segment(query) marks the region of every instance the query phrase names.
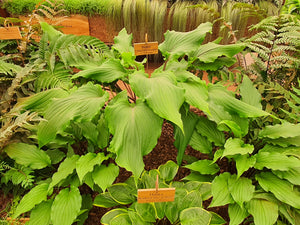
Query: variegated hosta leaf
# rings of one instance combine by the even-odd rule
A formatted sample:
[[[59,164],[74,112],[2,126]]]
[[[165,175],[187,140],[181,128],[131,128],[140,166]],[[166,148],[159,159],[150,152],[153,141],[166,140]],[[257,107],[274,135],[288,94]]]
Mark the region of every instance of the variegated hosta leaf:
[[[177,58],[186,54],[188,55],[192,52],[199,48],[205,37],[208,32],[211,32],[212,27],[212,23],[206,22],[208,23],[203,23],[198,26],[195,30],[188,32],[184,32],[168,31],[164,34],[165,38],[165,41],[159,45],[159,49],[162,53],[162,54],[165,58],[169,58],[170,55],[175,57],[176,58]]]
[[[140,72],[136,72],[130,76],[130,83],[132,86],[132,88],[139,98],[146,99],[147,103],[155,113],[161,117],[166,119],[174,123],[183,130],[183,126],[179,110],[184,101],[184,89],[180,88],[176,86],[176,79],[174,75],[170,72],[164,72],[152,74],[152,78],[148,78],[146,73]]]
[[[82,198],[80,194],[79,189],[72,186],[70,187],[72,188],[66,188],[60,191],[60,192],[55,198],[53,204],[51,208],[51,220],[53,223],[53,225],[72,225],[79,213],[81,208]]]
[[[136,180],[143,170],[144,166],[143,159],[142,157],[152,151],[156,144],[159,136],[160,136],[163,119],[156,115],[142,100],[138,100],[135,105],[128,102],[126,92],[120,92],[114,99],[105,109],[105,116],[108,122],[109,129],[113,136],[109,150],[117,154],[116,162],[121,166],[134,173]]]
[[[181,211],[180,216],[180,221],[182,225],[209,225],[211,220],[212,215],[207,211],[202,208],[198,207],[191,207]]]
[[[132,46],[132,42],[133,38],[132,34],[127,34],[127,32],[125,28],[124,27],[114,39],[114,43],[116,43],[111,47],[114,49],[118,51],[119,51],[120,54],[129,52],[133,54],[134,54],[134,48]]]
[[[260,137],[266,137],[271,139],[284,138],[291,138],[300,136],[300,124],[292,124],[287,122],[285,123],[272,126],[266,126],[259,134]]]
[[[38,137],[39,145],[42,146],[48,143],[54,139],[57,133],[62,132],[69,124],[73,120],[78,122],[83,121],[89,121],[93,119],[99,112],[109,97],[108,93],[102,90],[100,85],[94,85],[91,83],[82,86],[72,93],[67,98],[56,99],[51,103],[46,111],[45,116],[46,121],[41,122],[38,127]]]
[[[119,60],[117,59],[109,59],[102,64],[98,66],[89,66],[89,68],[81,71],[74,75],[73,75],[72,79],[74,79],[80,77],[88,78],[89,79],[98,81],[104,83],[110,83],[114,81],[122,78],[127,75],[126,71]]]

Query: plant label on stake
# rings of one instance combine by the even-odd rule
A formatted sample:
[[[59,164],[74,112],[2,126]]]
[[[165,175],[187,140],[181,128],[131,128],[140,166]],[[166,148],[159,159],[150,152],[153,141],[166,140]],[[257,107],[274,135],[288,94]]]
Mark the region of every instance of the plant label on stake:
[[[169,202],[174,201],[175,195],[175,188],[158,188],[158,176],[157,174],[156,182],[155,186],[157,187],[154,189],[138,189],[138,203],[142,203],[159,202]]]
[[[158,42],[148,42],[147,34],[145,34],[145,42],[143,43],[134,43],[134,48],[135,54],[136,56],[143,55],[158,54]]]
[[[13,26],[15,27],[1,27],[0,30],[0,40],[19,39],[22,39],[21,33],[20,32],[19,27]]]

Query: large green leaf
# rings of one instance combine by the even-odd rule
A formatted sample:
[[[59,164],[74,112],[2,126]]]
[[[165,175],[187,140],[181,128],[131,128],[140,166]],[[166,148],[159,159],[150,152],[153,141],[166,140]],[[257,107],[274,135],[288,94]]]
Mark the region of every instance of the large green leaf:
[[[142,217],[144,221],[148,222],[152,222],[152,223],[156,221],[155,214],[155,209],[153,204],[147,203],[136,203],[135,205],[135,209],[138,214]]]
[[[217,57],[215,61],[208,63],[203,62],[198,60],[194,61],[193,66],[194,67],[199,70],[210,71],[216,71],[222,67],[227,66],[225,67],[229,67],[236,63],[237,59],[234,57],[230,58],[226,57]]]
[[[17,163],[21,165],[28,166],[33,169],[41,169],[51,165],[51,161],[49,156],[47,155],[45,151],[38,149],[35,145],[31,145],[24,143],[13,143],[9,145],[4,149],[4,150],[10,158],[14,159]]]
[[[243,203],[246,202],[250,201],[252,198],[255,190],[255,186],[253,184],[252,186],[252,181],[250,179],[242,177],[235,179],[229,179],[228,182],[229,191],[232,197],[236,203],[240,205],[240,207],[243,207]]]
[[[87,154],[80,157],[76,162],[76,171],[80,180],[81,183],[85,175],[89,172],[93,171],[95,165],[101,165],[101,163],[105,160],[109,158],[103,154],[105,153],[97,153],[99,154],[91,153],[87,153]]]
[[[71,225],[79,214],[81,208],[82,198],[80,194],[79,189],[74,187],[69,188],[66,188],[60,191],[60,192],[56,197],[51,208],[51,219],[53,223],[53,225]]]
[[[256,158],[254,157],[249,157],[249,155],[247,154],[242,155],[238,154],[240,155],[235,155],[233,158],[235,159],[237,172],[238,172],[237,175],[239,177],[246,171],[250,168],[254,166],[256,161]]]
[[[291,138],[300,136],[300,124],[293,124],[286,122],[286,123],[274,125],[275,126],[266,126],[259,134],[260,137],[266,137],[271,139],[284,138]]]
[[[22,199],[18,205],[15,212],[13,216],[13,218],[16,218],[21,214],[31,210],[32,209],[37,205],[43,201],[47,200],[47,197],[49,184],[45,183],[41,184],[36,186],[27,193]]]
[[[109,129],[113,136],[109,150],[116,153],[117,155],[116,161],[118,165],[125,168],[130,171],[132,171],[136,179],[139,177],[144,168],[143,158],[142,157],[152,151],[156,144],[157,140],[161,133],[161,129],[163,120],[156,115],[143,101],[139,100],[135,104],[131,104],[128,102],[126,92],[121,92],[111,103],[105,110],[105,116],[108,122]]]
[[[160,178],[164,179],[165,181],[169,181],[173,180],[177,173],[179,166],[174,162],[170,160],[166,163],[162,165],[160,165],[158,169],[160,173]]]
[[[111,220],[116,217],[123,214],[127,214],[127,209],[119,208],[111,210],[104,214],[102,218],[101,219],[101,223],[104,225],[109,225],[111,224]]]
[[[212,153],[212,143],[205,137],[200,134],[195,130],[192,135],[190,140],[189,145],[194,149],[198,151],[199,151],[204,154],[208,154]]]
[[[260,109],[262,108],[261,102],[262,98],[260,94],[257,89],[253,86],[253,84],[246,74],[243,78],[243,81],[240,87],[240,92],[242,101],[248,104],[256,107]]]
[[[185,167],[194,171],[196,171],[202,174],[212,174],[210,175],[216,174],[219,170],[220,169],[217,164],[213,163],[213,161],[212,160],[208,160],[204,159],[205,160],[199,160],[189,165],[186,165]]]
[[[278,205],[275,203],[262,199],[252,199],[249,203],[248,208],[248,212],[254,217],[254,221],[255,225],[272,225],[276,222],[278,215]]]
[[[182,225],[209,225],[211,220],[212,215],[207,211],[202,208],[198,207],[193,207],[183,210],[180,214],[180,221]]]
[[[39,124],[38,131],[38,137],[39,145],[42,146],[48,143],[54,139],[57,133],[64,131],[64,130],[72,120],[78,121],[88,121],[93,119],[95,115],[99,113],[100,109],[102,108],[109,97],[108,93],[102,90],[100,85],[94,85],[91,83],[82,86],[72,93],[68,97],[59,99],[55,99],[46,111],[45,116],[46,121]]]
[[[216,177],[215,178],[212,183],[212,193],[213,197],[210,207],[220,206],[225,205],[229,203],[233,203],[234,201],[230,193],[228,182],[229,179],[233,179],[229,173],[227,172],[225,172]]]
[[[202,197],[200,191],[196,190],[192,190],[192,191],[187,193],[187,195],[183,197],[180,205],[178,205],[178,210],[181,211],[188,208],[195,207],[202,207]]]
[[[155,113],[161,117],[166,119],[174,123],[183,130],[183,125],[179,111],[184,101],[184,89],[180,88],[176,86],[176,79],[174,75],[170,72],[164,72],[152,74],[151,78],[148,78],[148,75],[142,72],[136,72],[130,76],[130,83],[132,86],[132,88],[139,98],[146,99],[147,103]]]
[[[273,193],[277,199],[298,209],[300,209],[300,193],[295,190],[294,189],[292,184],[287,181],[281,179],[269,172],[263,172],[263,173],[256,175],[256,180],[257,179],[260,185],[265,191],[269,191]]]
[[[27,225],[49,225],[50,223],[51,213],[51,209],[53,201],[51,198],[50,200],[46,201],[43,202],[38,205],[31,211],[29,224]]]
[[[243,155],[247,154],[251,154],[254,150],[254,146],[249,144],[245,144],[243,140],[237,138],[231,139],[233,138],[228,138],[224,146],[225,149],[224,150],[222,157],[227,156],[239,154]]]
[[[119,205],[119,203],[114,200],[108,192],[103,192],[105,193],[101,193],[95,197],[93,204],[94,205],[98,207],[109,208]]]
[[[130,52],[130,53],[134,54],[134,48],[132,46],[132,42],[133,38],[132,34],[127,34],[127,32],[125,28],[124,27],[114,39],[114,43],[116,43],[111,47],[114,49],[120,52],[121,54],[124,53]]]
[[[99,66],[89,66],[89,68],[81,71],[74,75],[73,75],[72,79],[74,79],[80,77],[88,78],[89,79],[98,81],[104,83],[110,83],[114,81],[122,78],[126,76],[126,71],[119,60],[115,59],[109,59]]]
[[[300,167],[296,167],[298,168],[289,169],[288,171],[281,172],[283,171],[273,171],[274,174],[283,179],[285,179],[292,183],[292,184],[296,185],[300,185]]]
[[[249,215],[247,211],[244,207],[242,208],[237,204],[229,204],[228,208],[228,212],[230,220],[230,221],[229,225],[240,225],[243,221]]]
[[[96,184],[101,188],[103,192],[105,191],[107,187],[111,185],[119,174],[119,167],[114,164],[111,163],[107,166],[103,165],[96,167],[92,174],[93,179]]]
[[[170,55],[175,57],[177,58],[186,54],[188,55],[190,53],[194,51],[199,48],[204,39],[206,35],[206,33],[211,32],[212,27],[212,23],[206,22],[208,23],[203,23],[198,26],[195,30],[188,32],[184,32],[168,31],[164,34],[165,38],[165,41],[159,45],[159,49],[162,53],[162,54],[165,58],[169,58]]]
[[[120,204],[121,204],[125,205],[130,204],[135,201],[136,201],[137,190],[125,183],[117,183],[107,188],[110,195],[114,200]]]

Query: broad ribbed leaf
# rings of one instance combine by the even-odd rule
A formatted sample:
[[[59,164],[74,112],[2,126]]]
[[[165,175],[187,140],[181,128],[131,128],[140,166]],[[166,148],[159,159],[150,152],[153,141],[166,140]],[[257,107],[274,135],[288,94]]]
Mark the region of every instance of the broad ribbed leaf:
[[[121,204],[125,205],[130,204],[135,201],[136,201],[137,190],[129,185],[125,183],[117,183],[107,188],[110,195],[114,200],[120,204]]]
[[[212,216],[211,220],[210,225],[225,225],[227,222],[219,215],[213,212],[210,212],[210,213]]]
[[[203,45],[196,51],[191,55],[195,57],[196,57],[201,61],[206,63],[210,63],[215,61],[218,57],[225,56],[229,57],[230,58],[232,57],[243,50],[245,47],[245,45],[243,44],[222,45],[217,44],[213,42],[209,42],[209,43]]]
[[[255,190],[255,186],[253,184],[252,186],[252,181],[250,179],[242,177],[240,177],[240,178],[228,180],[228,184],[230,193],[235,202],[241,206],[242,207],[243,207],[243,203],[246,202],[250,201],[252,198]]]
[[[159,45],[159,49],[162,53],[162,54],[165,58],[169,58],[170,55],[175,57],[177,58],[186,54],[188,55],[190,53],[194,51],[199,48],[205,37],[208,32],[211,32],[212,27],[212,23],[206,22],[208,23],[203,23],[198,26],[195,30],[188,32],[184,32],[168,31],[164,34],[165,38],[165,41]]]
[[[181,110],[181,116],[183,124],[184,132],[183,134],[182,130],[178,128],[180,127],[175,126],[174,131],[174,138],[175,140],[174,145],[177,149],[178,150],[177,157],[177,163],[180,165],[182,162],[183,156],[186,149],[194,132],[195,126],[198,120],[198,118],[195,114],[188,111],[187,113],[183,110]]]
[[[165,215],[169,221],[170,221],[173,225],[178,218],[179,216],[179,213],[177,208],[177,204],[174,203],[176,202],[167,202],[166,204],[165,211]]]
[[[128,212],[125,214],[120,214],[120,215],[115,217],[110,221],[110,225],[121,225],[119,224],[126,225],[132,225],[132,223],[128,214]]]
[[[270,126],[266,126],[259,134],[260,137],[266,137],[271,139],[284,138],[291,138],[300,136],[300,124],[293,124],[286,122],[287,123]]]
[[[59,166],[57,172],[54,173],[52,177],[52,181],[49,186],[49,189],[53,187],[58,184],[58,183],[66,178],[71,174],[72,174],[76,167],[76,163],[79,158],[79,155],[73,155],[72,157],[68,158],[65,159]]]
[[[207,63],[197,60],[193,63],[193,67],[194,67],[199,70],[210,71],[216,71],[222,67],[227,66],[225,67],[229,67],[236,63],[237,59],[234,57],[230,58],[226,57],[220,57],[215,60],[215,61],[208,63]]]
[[[192,135],[190,140],[189,145],[194,149],[198,151],[199,151],[204,154],[208,154],[212,153],[212,144],[211,142],[207,140],[208,139],[200,134],[195,130]]]
[[[179,211],[181,211],[188,208],[195,207],[202,207],[202,197],[200,191],[196,190],[192,190],[191,192],[188,192],[188,194],[182,198],[181,204],[178,207]]]
[[[31,210],[32,209],[43,201],[47,200],[47,197],[49,184],[45,183],[41,184],[36,186],[27,193],[22,199],[18,205],[15,212],[13,216],[13,218],[16,218],[23,213],[24,213]]]
[[[161,129],[163,120],[159,117],[143,102],[139,99],[135,104],[131,104],[128,102],[126,92],[121,92],[105,110],[105,116],[108,122],[109,130],[113,134],[113,138],[110,144],[110,151],[115,152],[117,155],[116,161],[118,165],[125,168],[133,173],[137,179],[143,170],[144,168],[143,158],[142,157],[152,151],[156,144],[157,140],[161,133]]]
[[[47,110],[45,114],[45,118],[47,121],[40,123],[38,129],[38,137],[39,145],[42,146],[48,143],[54,139],[57,133],[62,132],[69,124],[73,120],[80,122],[81,121],[88,121],[93,119],[95,115],[99,113],[100,110],[108,99],[109,95],[108,93],[102,90],[100,85],[94,85],[91,83],[82,86],[72,93],[71,93],[69,97],[54,100]]]
[[[139,203],[135,204],[135,209],[138,214],[142,217],[144,221],[148,222],[152,222],[152,224],[156,221],[155,214],[155,209],[153,204],[148,203],[144,203],[142,204]]]
[[[179,167],[176,163],[172,161],[168,161],[168,162],[162,165],[160,165],[158,169],[160,173],[160,178],[164,179],[165,181],[169,181],[173,180],[177,173]]]
[[[246,74],[243,78],[243,81],[240,87],[241,100],[246,103],[250,105],[254,106],[260,109],[262,108],[261,102],[262,98],[260,94],[257,89],[253,86],[253,84]]]
[[[161,117],[166,119],[174,123],[183,130],[183,125],[179,111],[180,108],[184,101],[184,89],[180,88],[176,86],[176,80],[174,75],[170,72],[165,72],[153,74],[149,79],[146,74],[142,72],[135,72],[130,78],[130,83],[132,86],[132,88],[139,98],[146,99],[147,103],[155,113]]]
[[[228,212],[230,220],[230,221],[229,225],[240,225],[243,221],[249,215],[247,211],[244,207],[242,208],[237,204],[229,204],[228,208]]]
[[[241,155],[250,154],[254,151],[254,146],[249,144],[245,144],[243,140],[237,138],[231,139],[233,138],[228,138],[224,146],[225,150],[224,148],[223,156],[222,157],[239,154]]]
[[[296,167],[298,168],[289,169],[288,171],[281,172],[283,171],[273,171],[274,174],[283,179],[285,179],[292,183],[292,184],[296,185],[300,185],[300,167]]]
[[[97,198],[94,199],[93,205],[97,206],[98,207],[109,208],[119,205],[119,203],[114,200],[108,192],[103,192],[105,193],[101,193],[95,197]]]
[[[116,208],[118,209],[114,209],[109,211],[105,214],[103,216],[101,219],[101,223],[104,225],[108,225],[110,224],[112,219],[118,216],[123,214],[127,214],[127,210],[122,208]]]
[[[272,225],[276,222],[278,215],[278,205],[275,203],[262,199],[252,199],[249,203],[248,208],[248,212],[254,217],[254,221],[255,225]]]
[[[198,207],[193,207],[183,210],[180,214],[180,221],[182,225],[209,225],[212,217],[212,215],[207,211],[202,208]]]
[[[53,201],[51,198],[50,200],[46,201],[43,202],[38,205],[31,211],[30,218],[28,225],[49,225],[50,223],[51,213],[51,209]]]
[[[212,193],[213,197],[210,207],[220,206],[225,205],[229,203],[233,203],[234,201],[230,194],[229,188],[228,185],[228,180],[231,179],[235,179],[230,177],[232,176],[227,172],[225,172],[216,177],[215,178],[212,183]]]
[[[4,150],[10,158],[14,159],[18,164],[22,165],[27,166],[33,169],[41,169],[51,165],[51,161],[49,156],[47,155],[45,151],[38,149],[35,145],[31,145],[24,143],[13,143],[9,145],[4,149]]]
[[[204,117],[200,117],[196,126],[197,131],[203,136],[207,137],[208,140],[215,143],[215,145],[219,146],[223,146],[225,142],[225,137],[224,133],[217,129],[217,124],[212,121],[211,121]]]
[[[112,185],[112,184],[116,178],[119,174],[119,167],[114,164],[111,163],[107,166],[103,165],[96,167],[92,174],[93,179],[94,181],[102,190],[104,192],[108,186]]]
[[[76,162],[76,171],[78,175],[80,181],[81,183],[85,175],[89,172],[93,171],[95,165],[101,165],[101,163],[105,160],[109,158],[103,154],[105,153],[97,153],[99,154],[91,153],[87,153],[87,154],[80,157]]]
[[[51,219],[53,223],[53,225],[71,225],[79,214],[81,208],[82,198],[78,189],[79,188],[71,187],[69,191],[69,188],[68,188],[61,190],[59,194],[56,197],[53,203],[51,210]]]
[[[212,160],[208,160],[204,159],[205,160],[199,160],[189,165],[183,166],[194,171],[196,171],[202,174],[212,174],[210,175],[216,174],[219,170],[219,168],[217,164],[213,163],[213,161]]]
[[[127,32],[125,28],[124,27],[114,39],[114,43],[116,43],[111,47],[114,49],[120,52],[121,54],[124,53],[130,52],[130,53],[134,54],[134,48],[132,46],[132,42],[133,38],[132,34],[127,34]]]
[[[261,170],[265,167],[274,170],[286,171],[292,168],[300,167],[300,160],[292,156],[289,157],[283,154],[282,154],[275,152],[259,152],[259,153],[255,155],[256,159],[256,162],[254,167],[260,170]]]
[[[268,192],[269,191],[273,193],[277,199],[298,209],[300,209],[300,196],[299,192],[295,191],[292,184],[287,181],[281,179],[269,172],[263,172],[263,173],[256,175],[256,178],[263,189]]]
[[[252,118],[253,117],[267,116],[270,115],[266,112],[259,109],[254,106],[248,104],[235,98],[229,94],[223,86],[215,85],[213,85],[209,87],[209,102],[211,102],[215,104],[215,105],[219,105],[223,107],[225,111],[229,112],[231,114],[236,114],[243,118],[247,118],[248,117]]]
[[[81,71],[74,75],[73,75],[72,79],[77,79],[75,78],[82,77],[87,78],[92,80],[96,80],[103,83],[110,83],[114,81],[122,78],[126,75],[126,71],[119,60],[115,59],[109,59],[99,66],[89,66],[89,68]]]
[[[235,137],[240,138],[243,136],[243,133],[240,126],[235,122],[230,120],[223,120],[219,123],[218,124],[218,129],[224,131],[232,131],[232,133],[233,133]],[[223,126],[226,125],[225,127]],[[231,129],[228,129],[229,128]]]
[[[249,155],[247,154],[242,155],[238,154],[240,155],[235,155],[234,158],[236,163],[237,175],[239,177],[246,171],[250,168],[254,166],[256,161],[256,158],[254,157],[249,157]]]
[[[260,150],[260,152],[277,152],[284,155],[289,156],[294,156],[300,159],[300,147],[293,147],[295,146],[287,147],[283,147],[271,145],[265,145],[263,149]]]

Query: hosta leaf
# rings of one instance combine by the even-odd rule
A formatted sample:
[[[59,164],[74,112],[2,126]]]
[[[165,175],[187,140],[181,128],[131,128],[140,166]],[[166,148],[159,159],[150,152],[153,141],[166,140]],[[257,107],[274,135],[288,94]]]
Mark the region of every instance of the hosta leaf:
[[[254,221],[255,225],[272,225],[276,222],[278,215],[278,205],[275,203],[262,199],[252,199],[249,203],[248,208],[248,212],[254,217]]]
[[[87,153],[87,154],[80,157],[76,162],[76,171],[80,180],[81,183],[85,175],[89,172],[93,171],[95,165],[101,165],[101,163],[105,160],[109,158],[103,154],[105,153],[97,153],[99,154],[91,153]]]
[[[270,143],[268,144],[278,145],[282,147],[288,147],[293,146],[300,147],[300,136],[295,136],[297,137],[281,138],[274,139],[270,138],[264,138],[265,142]]]
[[[144,221],[148,222],[152,222],[152,223],[156,221],[155,214],[155,209],[153,204],[147,203],[139,203],[135,204],[135,209],[138,214],[142,217]]]
[[[236,163],[236,167],[238,174],[237,172],[237,177],[239,177],[246,171],[250,168],[254,166],[256,161],[256,158],[254,157],[249,157],[249,155],[247,154],[243,155],[238,155],[234,156],[234,158]]]
[[[287,147],[283,147],[271,145],[265,145],[263,149],[260,150],[260,152],[277,152],[284,155],[289,156],[294,156],[300,159],[300,147],[293,147],[295,146]]]
[[[165,38],[165,41],[159,45],[159,49],[162,53],[162,54],[165,58],[169,58],[170,55],[175,57],[177,58],[183,55],[187,54],[187,55],[192,52],[199,48],[204,39],[206,35],[206,33],[211,32],[212,27],[212,23],[206,22],[208,23],[203,23],[196,28],[195,30],[188,32],[184,32],[168,31],[164,34]]]
[[[110,221],[110,225],[121,225],[119,224],[126,225],[132,225],[130,218],[128,214],[128,212],[125,214],[120,214],[120,215],[115,217]]]
[[[243,133],[240,126],[235,122],[230,120],[223,120],[219,123],[218,124],[218,129],[224,131],[232,131],[232,133],[233,133],[235,137],[240,138],[243,136]],[[227,130],[229,129],[222,129],[224,128],[223,125],[227,125],[225,126],[231,129]]]
[[[256,161],[255,165],[254,167],[260,170],[261,170],[265,167],[274,170],[286,171],[290,169],[291,168],[299,167],[300,165],[300,160],[292,156],[289,157],[279,153],[275,152],[259,152],[259,153],[255,155]]]
[[[162,165],[160,165],[158,169],[160,173],[160,178],[164,179],[165,181],[169,181],[173,180],[177,173],[179,167],[176,163],[172,161],[168,161],[168,162]]]
[[[300,136],[300,124],[295,124],[287,123],[287,122],[283,124],[279,124],[271,126],[266,126],[259,134],[260,137],[266,137],[271,139],[284,138],[291,138]]]
[[[161,133],[161,129],[163,120],[156,115],[145,103],[139,100],[135,104],[131,104],[128,102],[126,92],[121,92],[110,105],[105,108],[105,116],[108,121],[109,130],[113,134],[113,138],[110,144],[110,151],[116,152],[117,156],[116,161],[118,165],[125,168],[130,171],[132,171],[137,179],[143,170],[144,168],[143,158],[142,157],[152,151],[156,144],[157,140]]]
[[[186,114],[183,109],[182,111],[181,109],[181,116],[183,124],[184,132],[183,134],[182,130],[178,128],[180,127],[175,126],[174,131],[174,138],[175,140],[174,145],[177,149],[178,150],[177,159],[177,163],[180,165],[182,162],[183,156],[187,146],[189,143],[192,135],[194,131],[195,126],[197,122],[198,118],[197,116],[189,111]]]
[[[235,179],[229,179],[228,182],[229,191],[234,201],[242,207],[244,202],[247,202],[251,200],[253,196],[255,190],[255,186],[253,184],[252,186],[252,181],[250,179],[242,177]]]
[[[45,151],[48,156],[50,157],[51,161],[52,164],[56,164],[58,163],[66,156],[64,152],[63,152],[58,149],[50,150],[50,149],[46,151]]]
[[[47,155],[45,151],[38,149],[35,145],[31,145],[24,143],[13,143],[9,145],[4,149],[4,150],[10,158],[14,159],[18,164],[22,165],[27,166],[33,169],[41,169],[51,165],[51,161],[49,156]]]
[[[274,174],[283,179],[285,179],[292,183],[292,184],[296,185],[300,185],[300,167],[295,168],[290,169],[287,171],[281,172],[283,171],[273,171]]]
[[[125,205],[130,204],[136,200],[137,190],[125,183],[117,183],[107,188],[109,193],[114,200],[120,204],[121,204]]]
[[[133,211],[130,211],[129,209],[128,214],[128,215],[130,219],[132,224],[151,225],[151,223],[149,223],[143,220],[143,218],[137,213]]]
[[[59,166],[57,172],[54,173],[52,177],[52,181],[49,186],[49,189],[53,187],[58,184],[58,183],[66,178],[71,174],[73,173],[76,167],[76,162],[79,158],[79,155],[73,155],[72,157],[68,158],[65,159]]]
[[[200,134],[195,130],[192,135],[190,140],[189,145],[194,149],[198,151],[199,151],[204,154],[208,154],[212,153],[212,144],[211,142],[207,140],[208,139]]]
[[[71,225],[79,214],[81,207],[82,199],[79,191],[78,188],[73,187],[69,188],[66,188],[60,191],[60,192],[56,197],[53,203],[51,210],[51,219],[53,223],[53,225]]]
[[[180,88],[176,86],[176,81],[174,75],[170,72],[165,72],[153,74],[149,79],[146,74],[142,72],[137,72],[130,76],[130,83],[135,93],[141,98],[146,99],[147,103],[155,113],[161,117],[166,119],[174,123],[183,130],[183,125],[179,111],[180,108],[184,101],[184,89]]]
[[[194,190],[190,192],[182,199],[182,200],[181,204],[178,206],[178,210],[181,211],[188,208],[195,207],[202,207],[202,199],[201,194],[198,190]]]
[[[72,93],[68,97],[54,100],[52,104],[48,108],[45,114],[45,119],[48,120],[39,124],[37,135],[38,134],[39,145],[42,146],[48,143],[53,140],[58,132],[62,132],[68,125],[72,120],[79,121],[88,121],[93,119],[96,114],[98,114],[100,110],[108,99],[109,95],[108,93],[102,90],[100,85],[94,85],[91,83],[82,86]],[[59,121],[57,118],[59,115]]]
[[[104,114],[102,114],[97,124],[97,128],[99,135],[98,134],[98,139],[97,143],[99,148],[103,149],[103,148],[107,147],[108,143],[109,143],[110,135],[109,130],[104,117]]]
[[[244,207],[242,208],[237,204],[229,204],[228,208],[228,212],[230,220],[230,221],[229,225],[240,225],[243,221],[249,215],[247,211]]]
[[[98,207],[109,208],[119,205],[119,203],[114,200],[108,192],[103,192],[105,193],[101,193],[95,197],[93,204],[94,205]]]
[[[210,213],[212,216],[211,220],[210,225],[223,225],[227,223],[221,216],[213,212],[210,212]]]
[[[73,75],[72,79],[75,79],[79,77],[82,77],[98,81],[104,83],[110,83],[114,81],[122,78],[126,76],[126,71],[119,60],[115,59],[109,59],[99,66],[89,66],[89,68],[81,71],[74,75]]]
[[[177,204],[174,202],[167,202],[166,205],[165,210],[165,214],[168,220],[169,220],[173,225],[178,218],[179,216],[178,207],[177,209]]]
[[[51,198],[50,200],[46,201],[43,202],[38,205],[31,211],[30,218],[28,225],[49,225],[50,223],[51,213],[51,209],[53,201]]]
[[[114,209],[109,211],[103,215],[101,219],[101,223],[104,225],[109,225],[111,224],[111,220],[116,217],[123,214],[127,214],[127,210],[126,209],[118,208],[116,209]]]
[[[295,191],[292,184],[287,181],[281,179],[269,172],[264,172],[257,175],[256,176],[257,181],[258,180],[259,184],[265,191],[269,191],[273,193],[277,199],[298,209],[300,209],[300,196],[299,192]]]
[[[243,140],[237,138],[231,139],[233,138],[228,138],[224,146],[225,150],[224,148],[223,156],[221,157],[227,156],[239,154],[241,155],[250,154],[254,151],[254,146],[249,144],[245,144],[243,141]]]
[[[92,174],[94,181],[102,190],[104,192],[108,186],[110,186],[114,181],[119,174],[119,167],[111,163],[107,166],[103,165],[96,167]]]
[[[111,47],[114,49],[120,52],[121,54],[124,53],[130,52],[130,53],[134,54],[134,48],[132,46],[132,42],[133,38],[132,34],[127,34],[127,32],[125,28],[124,27],[114,39],[114,43],[116,43]]]
[[[180,214],[180,221],[182,225],[209,225],[212,217],[212,215],[207,211],[202,208],[198,207],[193,207],[183,210]]]
[[[233,203],[234,201],[230,194],[228,183],[229,178],[230,179],[233,179],[229,173],[225,172],[216,177],[215,178],[212,183],[212,193],[213,197],[210,207],[220,206],[225,205],[229,203]]]
[[[13,218],[16,218],[23,213],[24,213],[31,210],[32,209],[37,205],[46,200],[47,200],[47,197],[49,184],[45,183],[38,185],[31,189],[22,199],[18,205],[13,216]]]
[[[240,87],[240,92],[242,101],[248,104],[256,107],[260,109],[262,108],[261,102],[262,98],[260,94],[257,89],[253,86],[253,84],[246,74],[244,77],[243,75],[243,81]]]
[[[189,165],[183,166],[194,171],[196,171],[202,174],[212,174],[210,175],[216,174],[219,170],[219,168],[217,164],[213,163],[213,161],[212,160],[208,160],[204,159],[205,160],[199,160]]]
[[[225,67],[229,67],[236,63],[237,59],[234,57],[230,58],[226,57],[218,57],[220,58],[216,58],[215,61],[208,63],[203,62],[199,60],[196,60],[193,64],[194,67],[199,70],[208,71],[216,71],[222,67],[227,66]]]

